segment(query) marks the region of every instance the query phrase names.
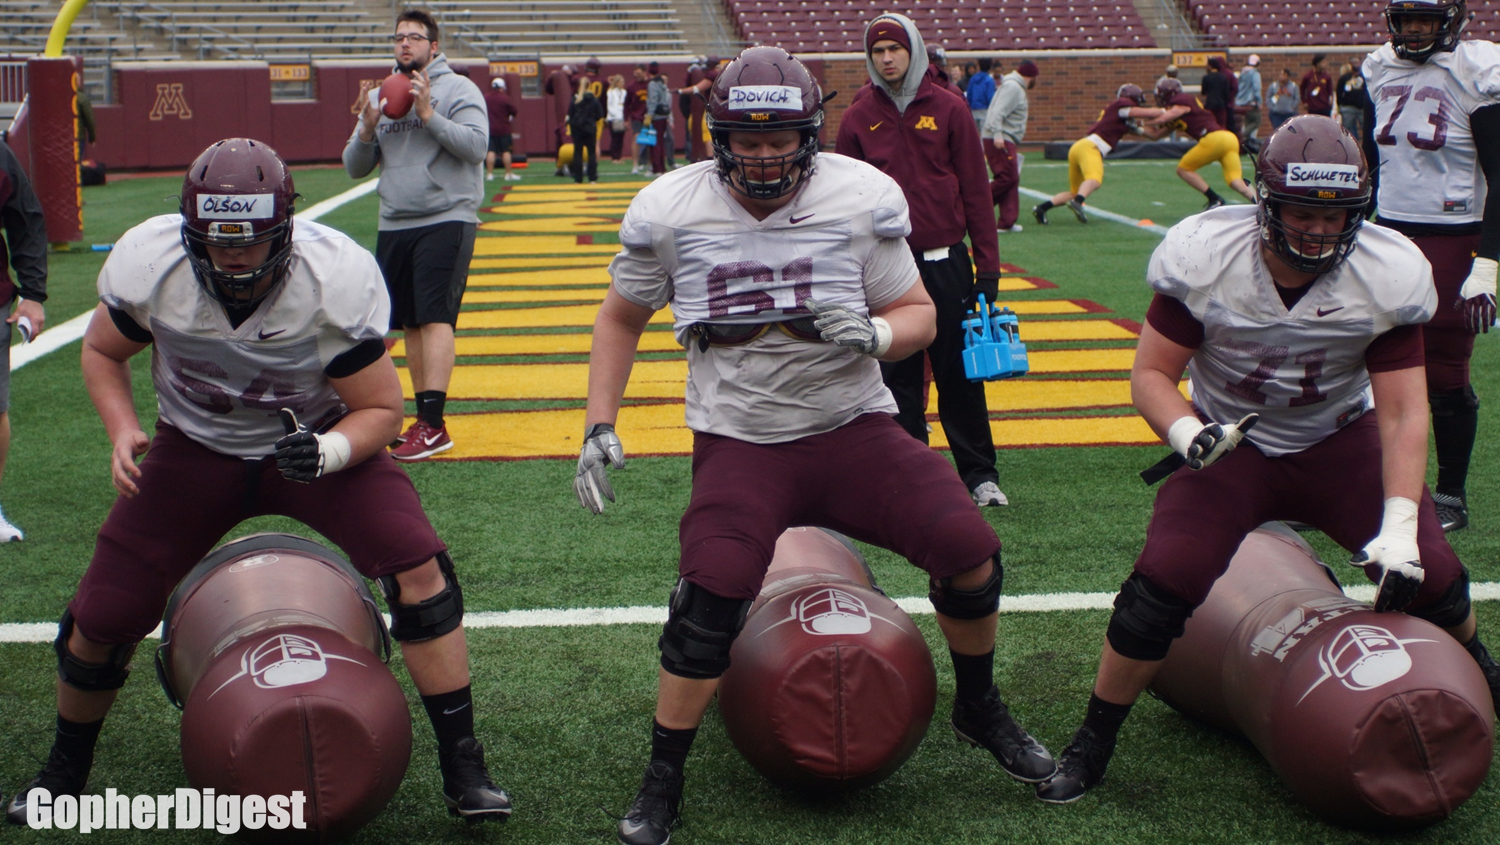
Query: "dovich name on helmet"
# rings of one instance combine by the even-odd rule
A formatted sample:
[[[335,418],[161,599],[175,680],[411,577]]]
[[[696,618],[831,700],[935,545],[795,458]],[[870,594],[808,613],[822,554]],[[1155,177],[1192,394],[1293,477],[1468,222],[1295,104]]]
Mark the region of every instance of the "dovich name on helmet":
[[[812,174],[824,117],[821,88],[805,66],[780,47],[755,47],[744,50],[715,80],[708,97],[706,121],[721,179],[733,190],[752,199],[769,200],[789,194]],[[779,156],[754,158],[731,151],[730,135],[739,132],[779,132],[798,131],[801,141],[792,152]]]
[[[1369,171],[1357,140],[1333,118],[1317,115],[1302,115],[1282,124],[1265,144],[1257,160],[1257,212],[1263,241],[1279,258],[1297,271],[1322,274],[1335,268],[1352,251],[1372,189]],[[1288,224],[1284,213],[1288,206],[1344,210],[1344,220],[1338,231],[1326,233],[1309,232]]]
[[[209,295],[229,306],[248,307],[258,303],[280,283],[291,254],[295,193],[292,178],[282,158],[270,147],[254,139],[230,138],[211,145],[192,163],[184,180],[180,204],[183,243],[197,279]],[[242,266],[221,267],[210,254],[209,248],[242,249],[253,255],[260,244],[269,244],[264,259]]]

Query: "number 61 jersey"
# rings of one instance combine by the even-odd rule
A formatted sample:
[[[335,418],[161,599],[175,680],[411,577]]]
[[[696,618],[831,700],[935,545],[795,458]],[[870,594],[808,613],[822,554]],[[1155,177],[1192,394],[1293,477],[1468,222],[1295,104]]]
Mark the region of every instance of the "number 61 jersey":
[[[116,244],[99,275],[98,293],[105,305],[126,315],[152,337],[152,373],[161,419],[200,444],[222,454],[253,459],[269,456],[284,431],[276,410],[287,406],[312,427],[337,416],[345,410],[325,371],[336,357],[364,343],[382,338],[388,326],[390,306],[380,270],[370,253],[336,230],[311,221],[294,221],[292,254],[283,279],[244,323],[233,327],[222,305],[205,292],[195,277],[182,242],[182,216],[176,214],[153,217],[126,232]]]
[[[814,170],[789,203],[758,221],[730,195],[711,160],[681,168],[647,186],[633,199],[620,228],[623,250],[610,265],[613,288],[628,301],[655,310],[671,304],[677,338],[688,349],[687,424],[690,429],[758,443],[783,442],[835,429],[863,413],[897,410],[874,358],[836,345],[772,329],[736,345],[701,346],[689,336],[696,324],[745,327],[809,317],[803,303],[809,298],[839,304],[863,315],[895,302],[920,279],[905,237],[910,231],[907,205],[899,184],[867,163],[835,154],[818,153]]]
[[[1424,323],[1431,319],[1437,300],[1429,263],[1410,240],[1391,230],[1367,223],[1359,229],[1356,247],[1342,263],[1313,281],[1304,296],[1288,309],[1277,291],[1261,252],[1262,240],[1254,206],[1229,206],[1190,217],[1173,227],[1151,257],[1147,281],[1158,294],[1179,301],[1202,327],[1202,340],[1188,364],[1193,404],[1213,421],[1228,422],[1253,412],[1262,416],[1249,438],[1267,456],[1276,457],[1310,448],[1368,410],[1366,351],[1378,337],[1397,327]]]
[[[1489,41],[1461,41],[1453,52],[1436,51],[1422,63],[1399,58],[1388,43],[1366,57],[1362,69],[1376,116],[1373,131],[1380,156],[1378,215],[1395,221],[1445,225],[1481,222],[1487,193],[1470,124],[1470,115],[1480,107],[1500,103],[1500,48]]]

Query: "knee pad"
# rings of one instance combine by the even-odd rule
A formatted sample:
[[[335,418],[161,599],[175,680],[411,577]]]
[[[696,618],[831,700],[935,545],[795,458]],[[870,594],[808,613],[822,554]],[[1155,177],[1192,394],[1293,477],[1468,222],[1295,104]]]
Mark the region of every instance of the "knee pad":
[[[1462,567],[1459,577],[1434,601],[1424,606],[1408,609],[1406,613],[1443,628],[1453,628],[1464,622],[1471,612],[1470,583],[1469,573],[1466,567]]]
[[[1479,400],[1471,385],[1460,389],[1448,391],[1430,391],[1428,396],[1432,414],[1436,417],[1455,416],[1478,411],[1480,406]]]
[[[952,578],[934,578],[929,580],[929,600],[937,613],[954,619],[971,620],[984,618],[997,611],[1003,583],[1003,570],[999,551],[992,557],[992,574],[984,584],[974,590],[963,590],[952,587]]]
[[[1146,661],[1159,661],[1165,658],[1173,640],[1182,636],[1186,622],[1196,608],[1195,604],[1170,594],[1142,573],[1134,573],[1123,583],[1114,603],[1114,610],[1107,629],[1107,639],[1112,648],[1124,658]]]
[[[399,604],[400,587],[394,575],[381,576],[377,581],[386,600],[392,617],[390,632],[392,638],[401,642],[420,642],[437,638],[456,630],[461,625],[464,612],[462,594],[451,558],[446,552],[439,552],[435,557],[445,580],[445,586],[439,593],[417,604]]]
[[[87,692],[109,691],[121,688],[130,674],[130,662],[138,644],[123,644],[113,646],[106,661],[101,664],[85,663],[72,654],[66,644],[74,628],[74,620],[69,608],[60,619],[58,635],[53,644],[58,660],[58,673],[61,680],[76,689]]]
[[[730,664],[729,654],[733,642],[743,628],[753,601],[721,597],[685,579],[679,579],[672,591],[669,603],[669,616],[658,643],[661,654],[661,666],[671,674],[690,679],[710,679],[720,677]]]

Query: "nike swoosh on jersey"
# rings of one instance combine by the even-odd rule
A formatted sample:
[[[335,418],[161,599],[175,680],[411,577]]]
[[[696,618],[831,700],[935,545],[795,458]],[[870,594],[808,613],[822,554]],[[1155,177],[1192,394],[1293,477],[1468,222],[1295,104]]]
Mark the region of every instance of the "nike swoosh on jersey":
[[[794,225],[806,220],[815,215],[815,213],[811,213],[800,217],[790,217],[789,222]]]
[[[268,333],[262,330],[258,334],[258,338],[262,340],[271,338],[285,332],[287,329],[283,329]]]
[[[1316,312],[1319,317],[1326,316],[1342,309],[1346,306],[1341,306],[1326,310],[1318,308]]]
[[[881,121],[876,124],[869,127],[869,130],[872,131],[876,130],[880,125],[883,125],[883,121]]]

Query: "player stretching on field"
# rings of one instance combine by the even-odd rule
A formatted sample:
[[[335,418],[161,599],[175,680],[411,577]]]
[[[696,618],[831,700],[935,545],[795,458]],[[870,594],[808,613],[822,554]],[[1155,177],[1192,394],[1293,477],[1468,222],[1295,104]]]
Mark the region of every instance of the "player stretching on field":
[[[714,158],[677,170],[640,192],[625,214],[609,292],[594,325],[586,430],[575,485],[581,503],[598,513],[613,496],[605,465],[623,466],[624,452],[614,428],[640,336],[655,311],[670,304],[688,358],[687,423],[695,431],[691,503],[682,520],[680,572],[660,642],[661,665],[650,758],[638,795],[619,824],[619,839],[628,845],[665,844],[679,816],[685,759],[783,530],[792,525],[819,525],[898,552],[931,574],[931,598],[952,653],[958,688],[952,722],[962,738],[988,749],[1013,778],[1037,783],[1055,770],[1051,756],[1012,720],[992,679],[996,613],[1001,588],[1000,543],[946,459],[907,434],[891,417],[896,408],[877,363],[913,355],[934,337],[934,310],[904,239],[911,228],[901,187],[873,167],[843,156],[818,153],[822,92],[806,68],[778,47],[748,48],[714,81],[706,108]]]
[[[98,535],[94,556],[58,626],[57,734],[45,767],[7,806],[8,821],[25,824],[30,790],[78,796],[85,788],[102,724],[127,676],[137,644],[155,627],[177,582],[234,526],[255,515],[278,514],[301,520],[337,544],[364,576],[378,579],[393,617],[391,627],[438,738],[444,800],[451,812],[471,820],[504,819],[512,812],[509,797],[491,782],[475,736],[461,593],[445,546],[432,529],[409,478],[383,450],[402,423],[402,400],[396,371],[382,344],[390,309],[374,257],[337,231],[309,221],[293,225],[294,182],[277,153],[257,141],[231,139],[215,143],[192,164],[183,184],[181,214],[153,217],[121,236],[98,278],[100,300],[84,338],[81,370],[112,444],[111,475],[120,494]],[[129,359],[151,345],[152,373],[160,413],[154,439],[141,431],[132,396]],[[288,408],[309,425],[288,435],[277,413]]]
[[[1349,550],[1370,579],[1377,582],[1376,611],[1406,611],[1445,629],[1475,657],[1493,694],[1500,694],[1500,668],[1479,640],[1470,601],[1468,574],[1445,539],[1424,481],[1427,451],[1427,408],[1420,325],[1432,317],[1437,300],[1428,263],[1407,238],[1361,219],[1372,188],[1358,143],[1332,118],[1310,115],[1289,120],[1266,142],[1258,162],[1258,205],[1218,209],[1190,217],[1172,229],[1152,256],[1147,279],[1155,291],[1131,375],[1132,397],[1141,415],[1184,462],[1157,494],[1145,545],[1115,601],[1098,674],[1082,726],[1060,758],[1058,774],[1036,790],[1043,802],[1071,803],[1103,779],[1122,722],[1248,533],[1267,520],[1297,520],[1312,525]],[[1191,406],[1178,389],[1185,368],[1195,386]]]
[[[1038,224],[1047,225],[1046,212],[1055,207],[1067,205],[1081,224],[1086,222],[1085,199],[1101,186],[1104,174],[1103,157],[1116,147],[1125,134],[1143,134],[1137,121],[1154,118],[1161,114],[1162,109],[1145,107],[1145,95],[1141,88],[1133,84],[1124,84],[1118,90],[1115,100],[1106,106],[1087,136],[1073,144],[1068,153],[1070,189],[1034,207],[1033,213]]]
[[[1158,82],[1155,92],[1157,105],[1162,109],[1161,114],[1147,122],[1148,136],[1161,137],[1175,124],[1198,143],[1179,160],[1177,172],[1180,178],[1207,198],[1207,210],[1224,205],[1224,201],[1196,171],[1215,161],[1219,162],[1226,184],[1252,202],[1256,199],[1244,179],[1238,138],[1235,134],[1221,127],[1211,112],[1205,109],[1197,97],[1184,92],[1180,82],[1172,78],[1164,78]]]

